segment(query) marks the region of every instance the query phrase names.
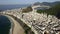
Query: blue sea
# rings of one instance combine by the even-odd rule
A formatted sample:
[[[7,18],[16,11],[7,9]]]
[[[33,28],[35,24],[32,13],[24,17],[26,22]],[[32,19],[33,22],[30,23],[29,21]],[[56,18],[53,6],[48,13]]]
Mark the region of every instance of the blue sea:
[[[11,23],[9,19],[5,16],[0,16],[0,34],[9,34],[9,32],[11,27]],[[1,11],[5,10],[10,9],[8,10],[13,9],[21,8],[29,6],[28,4],[24,5],[0,5],[0,11]]]
[[[0,34],[9,34],[10,29],[11,27],[11,23],[9,19],[5,16],[0,16]]]
[[[4,10],[11,9],[21,8],[29,6],[29,4],[24,4],[20,5],[0,5],[0,10]]]

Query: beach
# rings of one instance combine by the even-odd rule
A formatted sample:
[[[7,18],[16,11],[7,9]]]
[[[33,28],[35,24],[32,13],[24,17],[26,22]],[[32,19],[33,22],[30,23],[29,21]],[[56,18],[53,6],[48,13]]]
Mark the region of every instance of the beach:
[[[12,34],[25,34],[24,30],[22,27],[16,20],[13,19],[12,17],[6,15],[9,19],[11,19],[11,21],[13,21],[14,26],[10,30],[12,30]],[[12,30],[13,29],[13,30]]]

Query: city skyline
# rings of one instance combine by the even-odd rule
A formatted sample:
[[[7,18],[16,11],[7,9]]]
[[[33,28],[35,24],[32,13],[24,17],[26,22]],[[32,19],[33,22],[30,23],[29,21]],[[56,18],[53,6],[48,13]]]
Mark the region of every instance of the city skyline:
[[[37,2],[51,2],[60,1],[60,0],[0,0],[0,5],[5,5],[16,4],[31,4]]]

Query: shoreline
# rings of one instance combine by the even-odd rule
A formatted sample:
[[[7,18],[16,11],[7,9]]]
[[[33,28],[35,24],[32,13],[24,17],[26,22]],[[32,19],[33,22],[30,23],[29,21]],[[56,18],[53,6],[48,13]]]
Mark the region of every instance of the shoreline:
[[[22,22],[24,21],[22,21],[16,17],[15,17],[11,15],[8,16],[10,16],[16,20],[18,23],[19,21],[19,23],[23,28],[24,29],[26,34],[35,34],[31,29],[31,28],[24,23]]]
[[[17,24],[18,22],[16,20],[14,20],[14,18],[12,18],[11,16],[5,15],[7,18],[9,18],[9,19],[11,21],[11,20],[14,21],[13,23],[14,25],[12,25],[12,28],[10,29],[10,34],[25,34],[24,29],[21,26],[20,24]],[[17,27],[17,25],[20,25]],[[16,21],[17,23],[15,23]],[[17,25],[16,25],[17,24]],[[16,27],[15,26],[16,26]],[[20,26],[20,27],[19,27]],[[17,28],[16,27],[17,27]],[[20,28],[20,29],[19,29]],[[16,30],[16,31],[15,30]],[[20,31],[21,30],[21,31]]]

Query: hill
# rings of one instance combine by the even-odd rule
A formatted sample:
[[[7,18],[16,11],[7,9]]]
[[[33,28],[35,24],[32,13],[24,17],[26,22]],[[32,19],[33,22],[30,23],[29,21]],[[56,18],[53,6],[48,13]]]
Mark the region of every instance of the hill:
[[[38,13],[47,13],[49,15],[54,15],[59,18],[60,18],[60,3],[57,4],[51,8],[50,9],[42,10],[37,10]]]
[[[60,1],[55,1],[57,2],[45,2],[39,3],[41,2],[36,2],[32,5],[44,5],[53,6],[59,3],[60,3]]]

